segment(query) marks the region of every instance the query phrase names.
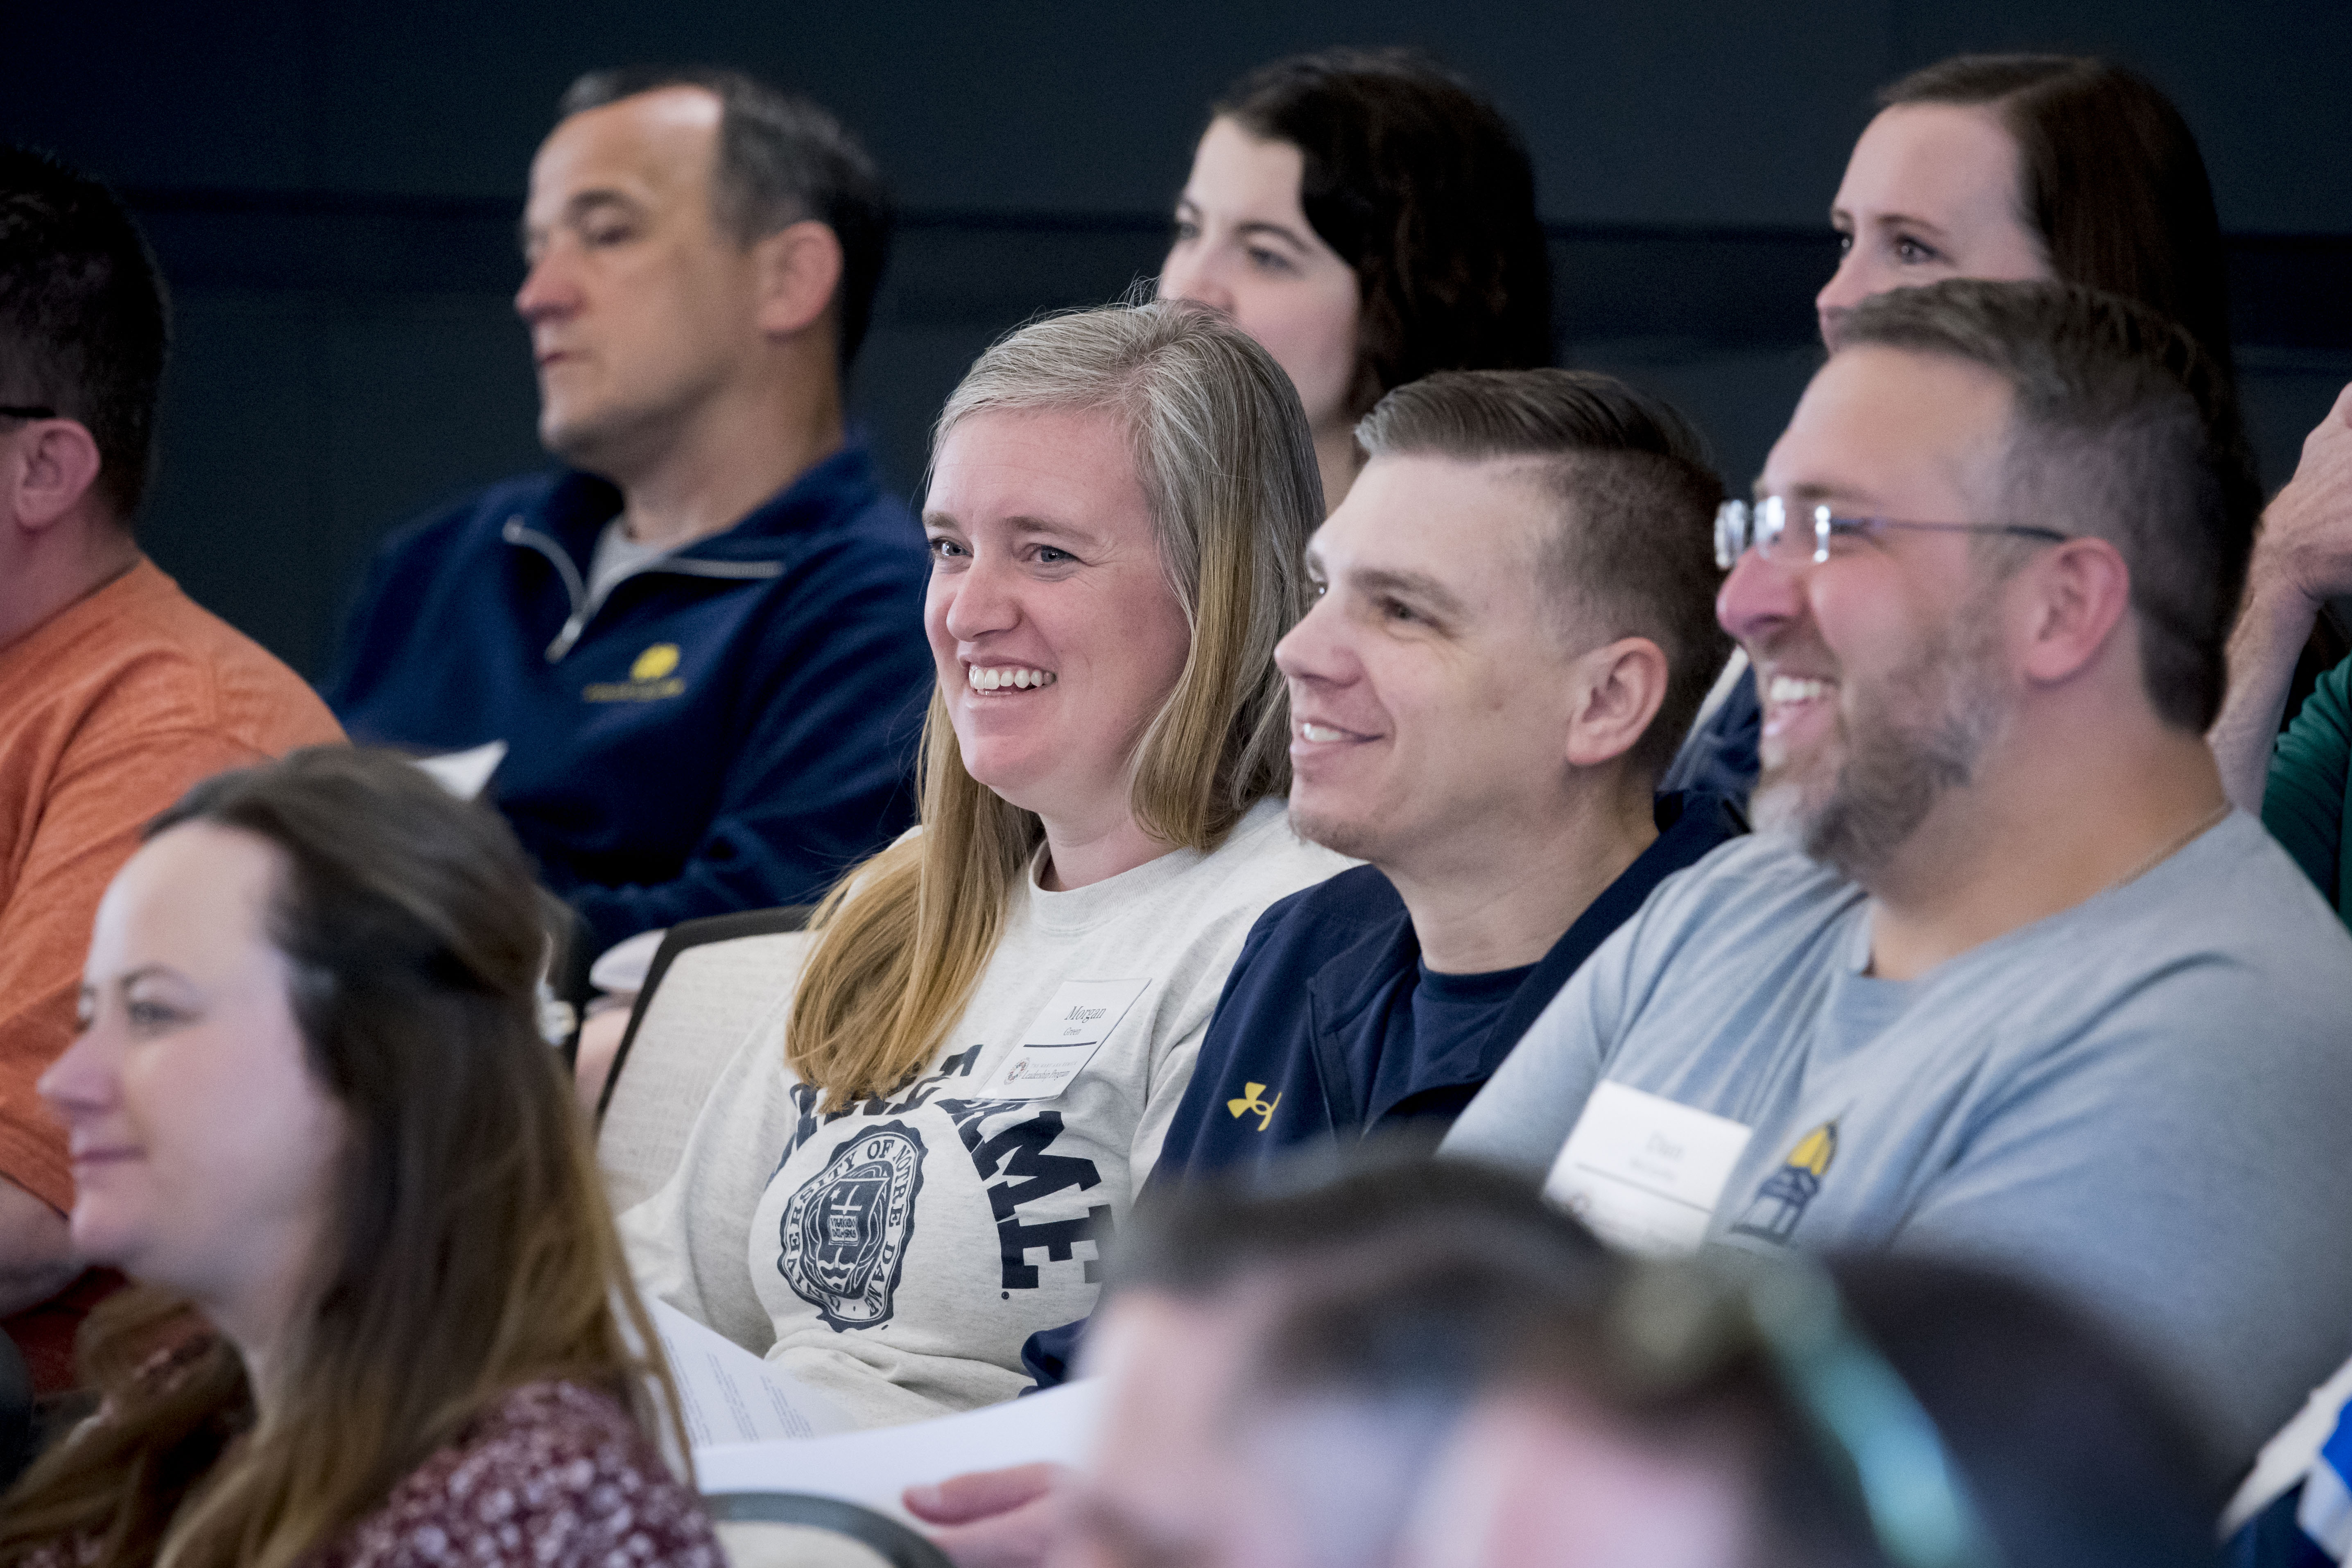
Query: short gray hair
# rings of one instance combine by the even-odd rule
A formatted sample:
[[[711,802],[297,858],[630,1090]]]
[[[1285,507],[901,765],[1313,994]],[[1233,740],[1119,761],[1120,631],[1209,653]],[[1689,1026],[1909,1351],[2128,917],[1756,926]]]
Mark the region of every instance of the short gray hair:
[[[2154,710],[2168,725],[2202,734],[2218,714],[2227,682],[2225,645],[2238,611],[2263,498],[2230,377],[2190,332],[2144,305],[2076,284],[1954,280],[1885,292],[1853,308],[1841,330],[1836,353],[1871,345],[1959,360],[1993,372],[2012,389],[2013,405],[2001,495],[2008,515],[1985,521],[2033,524],[2109,540],[2126,561],[2140,644],[2143,683]]]
[[[559,100],[558,120],[641,94],[677,87],[696,88],[715,95],[722,108],[713,191],[715,216],[744,247],[800,220],[820,220],[833,230],[843,250],[843,273],[835,292],[839,363],[845,374],[866,334],[895,227],[895,210],[878,170],[867,153],[832,113],[807,97],[782,91],[739,69],[718,67],[639,66],[591,71],[575,79]]]
[[[1286,686],[1273,663],[1274,646],[1310,605],[1303,550],[1324,514],[1319,472],[1307,418],[1288,376],[1261,346],[1224,317],[1182,300],[1087,308],[1045,317],[1017,329],[986,350],[949,398],[934,428],[933,453],[961,421],[985,412],[1104,411],[1127,430],[1169,582],[1194,635],[1184,673],[1139,742],[1134,798],[1139,822],[1174,843],[1213,843],[1255,800],[1288,791]]]

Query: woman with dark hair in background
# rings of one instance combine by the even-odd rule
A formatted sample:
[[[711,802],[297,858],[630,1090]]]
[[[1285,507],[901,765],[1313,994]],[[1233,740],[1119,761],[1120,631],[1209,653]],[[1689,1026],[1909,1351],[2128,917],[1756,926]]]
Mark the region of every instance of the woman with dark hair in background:
[[[139,1281],[92,1315],[81,1340],[86,1378],[104,1401],[0,1502],[0,1563],[102,1568],[282,1568],[298,1561],[340,1568],[443,1560],[483,1565],[720,1564],[708,1521],[661,1451],[686,1452],[667,1373],[625,1268],[587,1142],[557,1060],[538,1033],[534,988],[545,944],[529,863],[499,819],[450,796],[396,756],[333,749],[207,780],[156,822],[102,901],[84,979],[81,1035],[42,1079],[41,1093],[69,1128],[78,1190],[70,1224],[77,1249]]]
[[[1903,77],[1876,94],[1881,109],[1859,138],[1831,207],[1842,260],[1815,301],[1823,342],[1834,345],[1841,318],[1856,302],[1886,289],[1963,278],[1990,280],[2058,280],[2105,289],[2155,308],[2185,325],[2225,372],[2231,366],[2221,238],[2204,162],[2187,123],[2164,94],[2139,76],[2104,60],[2063,55],[1957,56]],[[1769,692],[1760,702],[1743,655],[1738,654],[1660,788],[1709,790],[1744,800],[1755,783]]]
[[[1226,312],[1272,353],[1297,387],[1314,435],[1327,512],[1344,498],[1360,463],[1352,426],[1391,388],[1439,370],[1541,367],[1552,360],[1549,266],[1526,145],[1507,119],[1467,85],[1418,51],[1339,48],[1286,58],[1248,72],[1219,98],[1176,206],[1173,240],[1159,283],[1160,297],[1193,299]]]
[[[1881,290],[1958,277],[1990,279],[2053,279],[2103,289],[2154,308],[2186,326],[2221,366],[2231,366],[2222,246],[2210,184],[2194,136],[2171,101],[2142,78],[2098,58],[2025,55],[1955,57],[1911,73],[1877,94],[1882,109],[1858,142],[1832,209],[1843,250],[1838,271],[1816,299],[1825,341],[1834,342],[1836,319],[1853,303]]]

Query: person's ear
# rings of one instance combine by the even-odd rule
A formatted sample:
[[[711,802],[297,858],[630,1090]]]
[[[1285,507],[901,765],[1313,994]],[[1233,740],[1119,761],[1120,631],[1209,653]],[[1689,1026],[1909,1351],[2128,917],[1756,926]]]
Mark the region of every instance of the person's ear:
[[[844,260],[840,240],[829,225],[814,219],[791,224],[758,241],[753,247],[760,293],[758,325],[768,335],[781,337],[803,331],[823,319],[832,304],[843,273]]]
[[[1660,647],[1648,638],[1622,637],[1581,656],[1571,668],[1571,708],[1565,758],[1572,765],[1590,768],[1612,761],[1635,747],[1664,702],[1668,682],[1668,663]]]
[[[2026,596],[2019,610],[2025,619],[2024,675],[2037,684],[2055,684],[2070,679],[2095,661],[2130,607],[2129,568],[2115,544],[2104,539],[2084,535],[2054,546],[2018,578]]]
[[[0,469],[0,493],[16,527],[32,531],[43,531],[74,510],[89,493],[101,468],[101,458],[91,433],[78,420],[55,418],[33,422],[0,450],[5,454],[5,468]]]

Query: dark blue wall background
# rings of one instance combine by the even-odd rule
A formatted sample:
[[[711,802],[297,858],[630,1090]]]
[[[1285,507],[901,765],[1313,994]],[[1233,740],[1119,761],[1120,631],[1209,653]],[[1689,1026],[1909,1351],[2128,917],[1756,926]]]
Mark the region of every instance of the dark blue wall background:
[[[2284,481],[2302,436],[2352,373],[2352,5],[2340,1],[1822,0],[1801,5],[1696,0],[1559,4],[877,5],[514,3],[98,4],[11,10],[0,39],[0,133],[47,142],[124,187],[149,225],[176,290],[180,343],[167,394],[163,476],[145,526],[152,550],[194,593],[309,672],[320,668],[356,566],[386,526],[461,488],[538,462],[526,342],[507,302],[520,277],[512,234],[527,165],[559,90],[582,68],[643,58],[729,60],[817,94],[856,127],[894,177],[908,216],[856,395],[899,485],[918,481],[927,419],[979,347],[1036,309],[1107,299],[1157,266],[1166,203],[1182,177],[1207,98],[1242,68],[1287,51],[1337,42],[1425,44],[1485,84],[1529,136],[1555,239],[1562,362],[1615,370],[1675,398],[1706,428],[1735,485],[1752,474],[1812,363],[1811,296],[1832,265],[1823,215],[1874,85],[1960,48],[2049,47],[2106,52],[2146,71],[2176,98],[2201,140],[2230,233],[2241,362],[2270,482]]]

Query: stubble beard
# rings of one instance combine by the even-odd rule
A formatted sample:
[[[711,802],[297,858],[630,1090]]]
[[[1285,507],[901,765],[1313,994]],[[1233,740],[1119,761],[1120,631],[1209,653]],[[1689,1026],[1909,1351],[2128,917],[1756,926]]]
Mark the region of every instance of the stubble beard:
[[[1825,790],[1811,787],[1801,773],[1788,769],[1768,771],[1756,792],[1752,808],[1759,827],[1794,832],[1808,857],[1865,886],[1909,840],[1947,791],[1970,784],[1982,753],[2006,717],[2007,706],[1994,658],[1997,619],[1986,595],[1958,607],[1942,634],[1923,645],[1910,660],[1870,685],[1843,688],[1853,706],[1837,716],[1836,732],[1844,751]]]
[[[1291,827],[1297,837],[1356,860],[1372,860],[1379,847],[1379,836],[1359,820],[1320,814],[1293,803],[1287,810]]]
[[[641,396],[635,401],[607,390],[598,398],[575,397],[567,417],[553,417],[543,389],[539,435],[545,449],[572,467],[622,485],[670,447],[687,425],[688,403],[683,397],[656,402]]]
[[[542,447],[551,454],[574,468],[603,475],[611,468],[614,445],[613,426],[620,423],[605,411],[574,412],[567,419],[551,417],[543,403],[540,431]]]

